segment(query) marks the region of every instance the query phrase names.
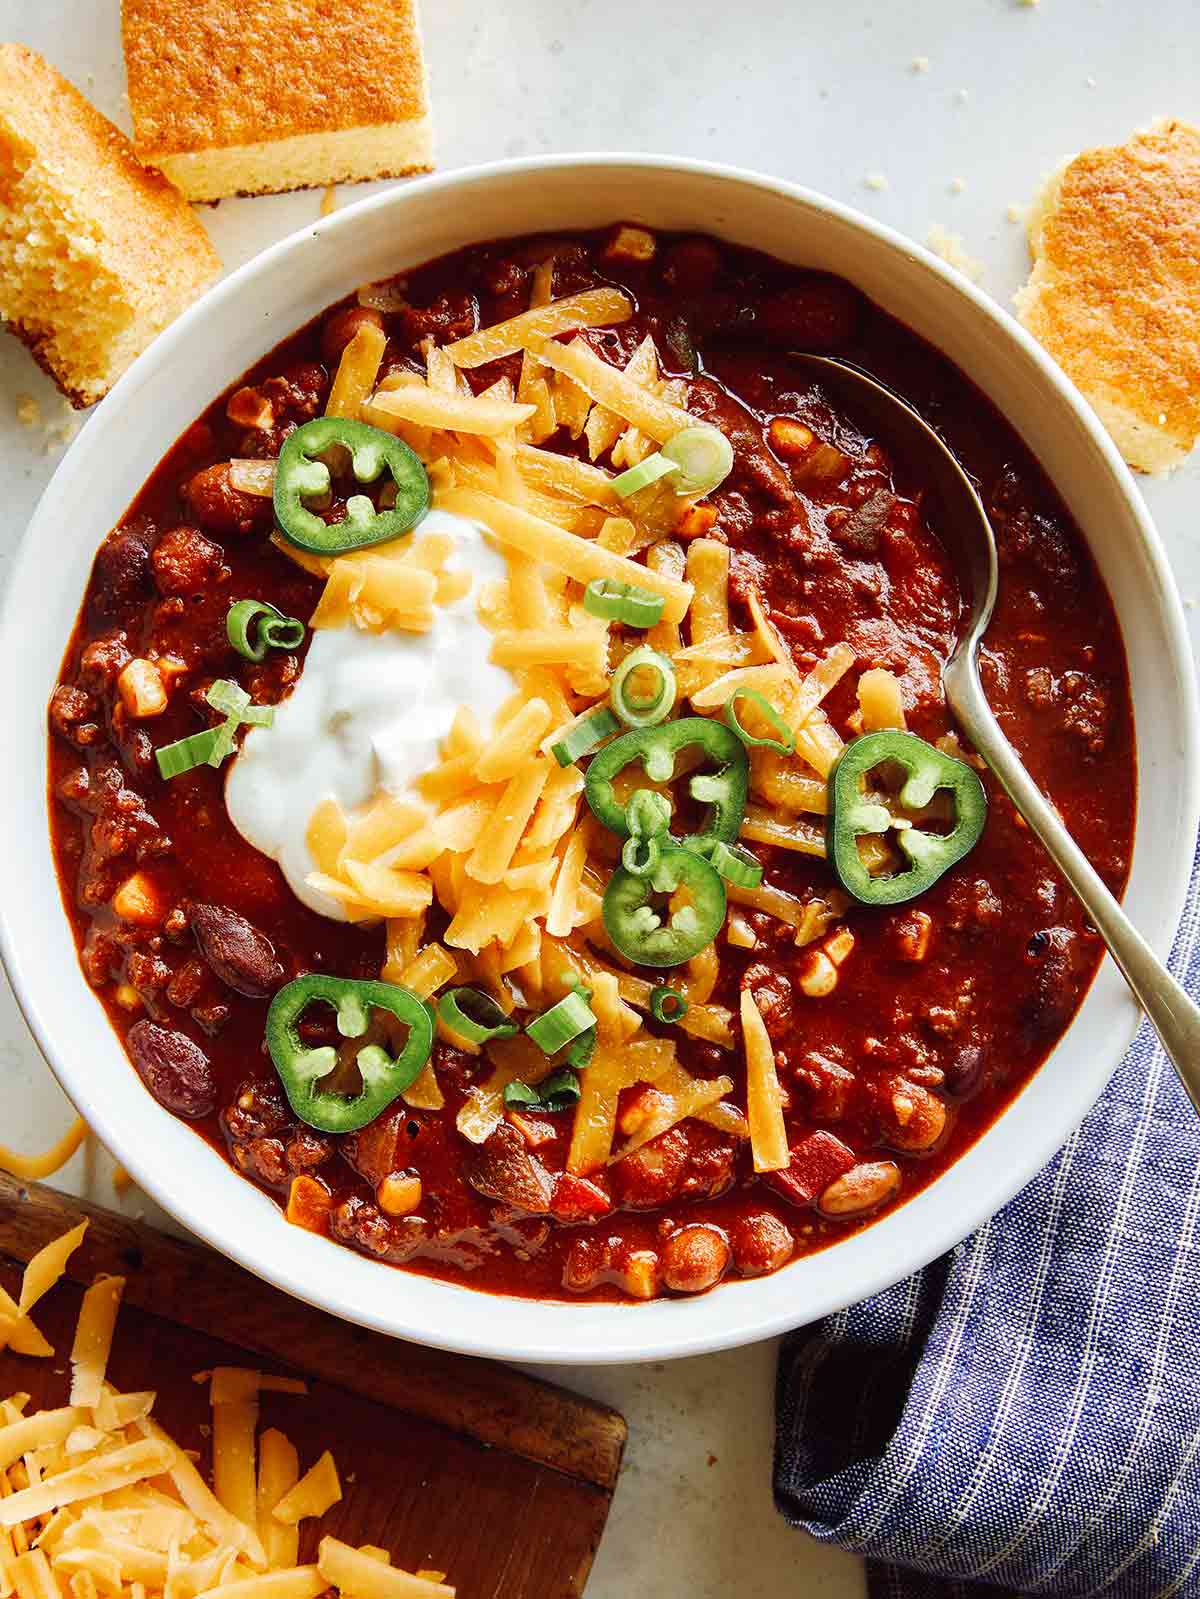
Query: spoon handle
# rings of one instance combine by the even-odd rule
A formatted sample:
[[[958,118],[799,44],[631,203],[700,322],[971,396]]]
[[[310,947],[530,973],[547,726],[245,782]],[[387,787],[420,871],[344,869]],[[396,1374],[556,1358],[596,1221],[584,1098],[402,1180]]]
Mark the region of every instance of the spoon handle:
[[[1059,815],[1034,782],[995,719],[974,669],[946,682],[948,697],[967,735],[1076,894],[1157,1033],[1196,1109],[1200,1113],[1200,1009],[1150,948],[1069,833]]]

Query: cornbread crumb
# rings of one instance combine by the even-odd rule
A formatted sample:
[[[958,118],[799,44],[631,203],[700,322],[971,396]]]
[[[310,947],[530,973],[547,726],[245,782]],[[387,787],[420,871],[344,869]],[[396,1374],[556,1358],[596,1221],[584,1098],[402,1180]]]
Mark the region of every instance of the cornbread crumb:
[[[1022,222],[1025,217],[1025,207],[1016,202],[1010,202],[1006,209],[1006,218],[1008,222],[1016,224]]]
[[[961,236],[947,229],[939,222],[930,227],[926,241],[929,248],[943,260],[960,271],[973,281],[978,282],[982,279],[985,269],[982,263],[970,255]]]
[[[866,188],[878,192],[887,191],[889,184],[886,175],[882,173],[870,173],[865,176],[863,181]]]
[[[169,182],[138,165],[128,140],[43,58],[19,44],[0,44],[0,166],[5,179],[0,195],[0,316],[76,406],[87,406],[102,397],[131,362],[217,275],[221,265],[201,225]]]
[[[27,393],[19,393],[15,398],[15,408],[17,420],[23,425],[30,427],[40,426],[42,422],[41,409],[35,397]]]
[[[919,74],[927,73],[930,68],[930,57],[923,55],[918,55],[913,57],[911,64],[911,69],[915,72]]]
[[[255,194],[405,175],[431,166],[431,133],[424,68],[414,0],[205,0],[122,0],[123,35],[136,149],[142,159],[160,168],[192,200],[211,200],[234,194]]]
[[[966,187],[966,180],[960,176],[956,176],[951,179],[948,186],[949,190],[952,194],[958,194],[963,192]]]
[[[331,184],[325,188],[320,201],[319,214],[323,217],[333,214],[338,207],[338,202],[336,186]]]
[[[1034,263],[1028,284],[1014,297],[1018,315],[1086,396],[1131,467],[1157,474],[1178,466],[1200,438],[1200,130],[1174,119],[1161,119],[1122,145],[1093,149],[1071,159],[1049,179],[1031,209],[1027,226]]]

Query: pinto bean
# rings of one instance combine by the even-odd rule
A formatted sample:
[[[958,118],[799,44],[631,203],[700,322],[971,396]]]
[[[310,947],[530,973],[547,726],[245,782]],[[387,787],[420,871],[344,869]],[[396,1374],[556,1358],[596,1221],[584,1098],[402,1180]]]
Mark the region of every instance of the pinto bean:
[[[191,925],[199,949],[217,977],[229,987],[249,997],[264,997],[279,985],[284,972],[270,940],[241,915],[222,905],[197,903],[192,906],[190,915]]]
[[[209,1114],[216,1104],[216,1082],[211,1064],[204,1050],[184,1033],[141,1019],[132,1026],[126,1036],[126,1044],[136,1069],[154,1098],[167,1109],[178,1115],[196,1119]]]
[[[357,305],[344,308],[334,313],[325,323],[321,337],[321,353],[323,361],[332,369],[336,367],[343,352],[360,327],[367,325],[383,330],[384,322],[382,313],[375,308]]]
[[[794,1250],[794,1239],[792,1233],[784,1223],[768,1212],[750,1214],[739,1219],[732,1231],[731,1239],[735,1269],[743,1278],[769,1274],[780,1268],[791,1256]]]
[[[886,1140],[892,1147],[909,1152],[922,1152],[933,1148],[942,1136],[947,1122],[947,1106],[934,1092],[898,1074],[885,1080],[882,1086],[880,1110]]]
[[[838,1178],[823,1191],[817,1202],[819,1211],[824,1215],[835,1220],[851,1219],[868,1213],[890,1200],[898,1192],[901,1181],[900,1168],[892,1160],[858,1164]]]
[[[228,461],[202,469],[188,480],[181,489],[182,498],[192,516],[202,529],[222,536],[245,535],[269,528],[273,515],[271,499],[247,494],[232,486]]]
[[[688,1293],[704,1292],[713,1287],[725,1273],[731,1257],[730,1246],[723,1232],[713,1226],[693,1224],[681,1228],[669,1236],[662,1250],[661,1261],[663,1279],[667,1287],[677,1292]]]

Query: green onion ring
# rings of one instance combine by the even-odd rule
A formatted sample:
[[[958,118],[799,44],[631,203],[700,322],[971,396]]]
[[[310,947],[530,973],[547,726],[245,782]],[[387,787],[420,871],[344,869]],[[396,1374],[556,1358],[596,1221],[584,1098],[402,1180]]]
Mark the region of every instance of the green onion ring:
[[[582,992],[576,988],[526,1026],[526,1034],[549,1057],[596,1024],[596,1018]]]
[[[610,703],[615,714],[630,728],[643,728],[657,725],[665,720],[675,703],[677,692],[677,680],[672,662],[664,655],[649,646],[641,646],[625,657],[613,677],[610,687]],[[658,686],[652,697],[636,696],[626,685],[631,675],[640,669],[648,669],[658,673]]]
[[[581,1092],[578,1076],[574,1070],[565,1068],[552,1074],[536,1085],[530,1085],[519,1079],[506,1084],[503,1095],[505,1104],[516,1108],[554,1112],[568,1108],[579,1100]]]
[[[672,437],[663,447],[662,454],[677,467],[679,474],[673,485],[676,493],[686,497],[699,497],[709,494],[728,476],[733,467],[734,457],[732,445],[724,433],[714,426],[701,425],[684,429]]]
[[[588,583],[583,596],[584,609],[590,614],[641,629],[652,627],[660,620],[665,604],[664,596],[638,586],[606,578],[599,578]]]
[[[718,840],[707,853],[707,858],[718,873],[727,881],[740,888],[755,888],[762,882],[763,868],[760,862],[749,852],[737,846],[731,846]]]
[[[616,717],[605,707],[596,707],[550,747],[550,752],[561,767],[572,765],[582,756],[592,753],[609,735],[617,731],[620,725]]]
[[[654,452],[641,462],[622,473],[612,481],[611,487],[620,498],[627,498],[670,474],[680,470],[679,464],[669,459],[661,452]]]
[[[565,1058],[569,1065],[577,1070],[585,1069],[590,1063],[596,1049],[597,1037],[597,1028],[593,1026],[573,1040],[566,1050]]]
[[[255,662],[264,661],[269,647],[292,651],[302,643],[306,632],[305,624],[284,614],[268,602],[246,598],[231,605],[226,620],[226,632],[229,643],[243,658]]]
[[[444,992],[437,1000],[437,1016],[448,1029],[471,1043],[482,1043],[488,1040],[515,1036],[519,1030],[516,1024],[509,1021],[497,1003],[487,994],[468,986],[459,986]]]
[[[679,1023],[689,1010],[688,1000],[678,990],[666,985],[654,987],[650,996],[650,1008],[655,1021],[669,1025]]]
[[[722,715],[725,722],[748,747],[764,747],[789,756],[795,751],[795,735],[781,715],[762,694],[750,689],[739,688],[732,693],[725,705]],[[737,703],[740,698],[751,702],[767,720],[782,735],[779,739],[752,736],[742,724],[737,714]]]

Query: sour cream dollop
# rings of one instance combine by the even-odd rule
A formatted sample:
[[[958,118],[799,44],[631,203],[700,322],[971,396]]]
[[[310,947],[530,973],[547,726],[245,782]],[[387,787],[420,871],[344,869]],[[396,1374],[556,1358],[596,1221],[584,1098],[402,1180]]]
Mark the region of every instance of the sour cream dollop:
[[[315,631],[298,683],[276,711],[272,726],[250,729],[230,770],[225,789],[226,809],[236,829],[253,847],[278,862],[295,896],[316,911],[338,921],[347,919],[339,903],[306,882],[317,868],[307,844],[307,829],[317,805],[331,797],[348,814],[367,804],[381,789],[394,794],[408,794],[416,777],[438,762],[440,746],[460,705],[470,705],[486,728],[516,686],[510,672],[488,661],[493,637],[477,618],[479,584],[506,576],[506,562],[474,521],[435,509],[419,523],[419,534],[450,533],[456,544],[451,564],[469,569],[477,578],[470,592],[452,605],[436,607],[430,633],[369,633],[352,625]]]

